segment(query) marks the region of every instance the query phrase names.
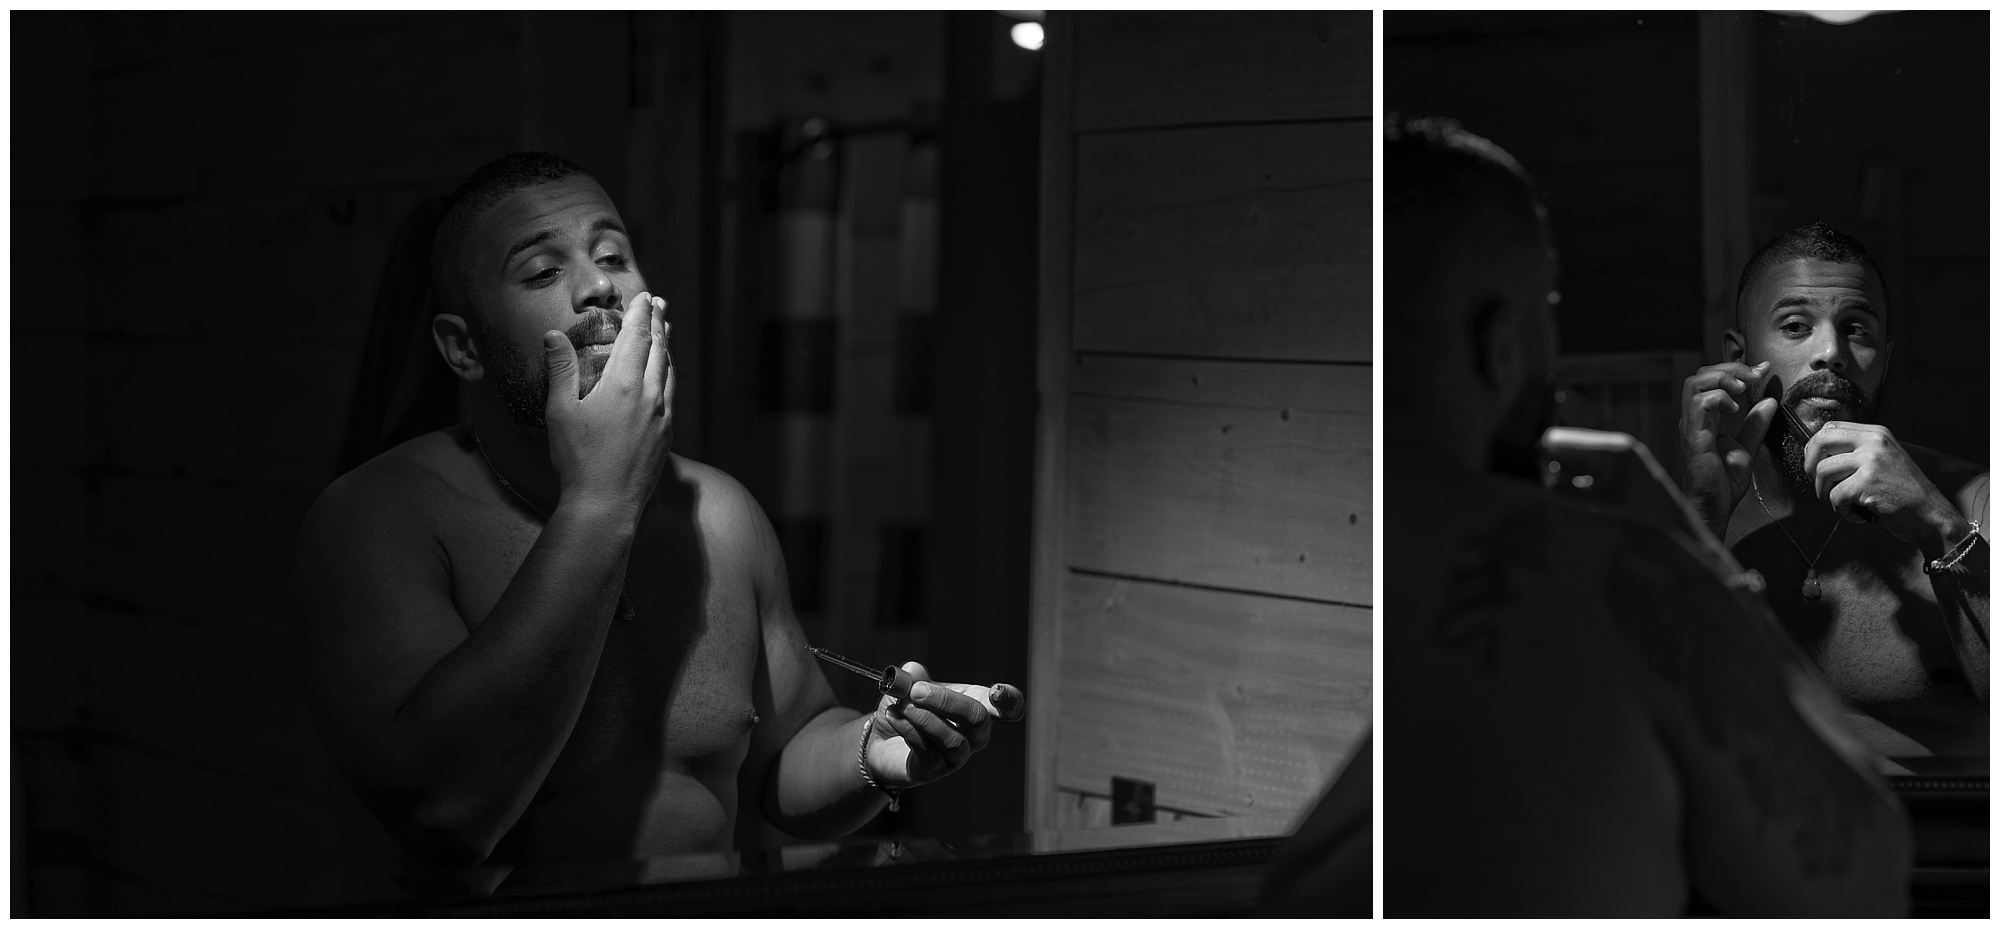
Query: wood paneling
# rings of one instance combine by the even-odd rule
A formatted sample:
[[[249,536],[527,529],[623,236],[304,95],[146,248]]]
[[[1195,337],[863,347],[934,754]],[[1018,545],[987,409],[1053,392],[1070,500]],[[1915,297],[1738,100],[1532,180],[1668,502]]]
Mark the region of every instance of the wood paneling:
[[[1076,350],[1325,361],[1366,361],[1372,357],[1372,125],[1367,123],[1310,124],[1189,129],[1083,137],[1078,142],[1075,216],[1074,337]]]
[[[1373,17],[1365,11],[1208,12],[1128,12],[1078,15],[1077,126],[1079,130],[1157,126],[1171,124],[1369,117],[1372,113]]]
[[[1372,611],[1281,599],[1073,575],[1066,586],[1059,703],[1063,707],[1057,753],[1059,787],[1108,794],[1113,775],[1154,781],[1158,806],[1221,816],[1261,816],[1301,810],[1314,801],[1371,720]]]
[[[257,43],[163,67],[111,72],[93,83],[92,109],[119,118],[96,120],[90,144],[77,153],[91,164],[94,192],[101,196],[140,197],[330,187],[419,178],[449,182],[438,174],[466,171],[512,145],[517,61],[513,20],[500,15],[447,20],[424,19],[407,29],[341,41],[270,45]],[[299,79],[298,75],[338,75],[338,79]]]
[[[1370,106],[1368,14],[1051,13],[1045,81],[1043,240],[1035,531],[1030,823],[1039,828],[1073,827],[1115,843],[1130,827],[1104,828],[1114,775],[1153,782],[1160,814],[1247,835],[1281,834],[1318,795],[1372,719],[1372,128]]]
[[[1068,565],[1095,571],[1360,604],[1372,602],[1372,495],[1370,370],[1364,368],[1092,358],[1079,367],[1069,433],[1071,494],[1068,515]],[[1093,387],[1126,390],[1137,396],[1113,396],[1082,392]]]
[[[1056,828],[1061,799],[1055,788],[1056,732],[1062,709],[1054,693],[1038,695],[1042,685],[1054,690],[1061,678],[1060,655],[1064,600],[1067,479],[1067,418],[1069,406],[1069,374],[1073,360],[1070,289],[1074,257],[1072,246],[1074,197],[1073,74],[1073,13],[1050,10],[1045,28],[1044,93],[1041,132],[1039,227],[1040,260],[1037,269],[1036,433],[1030,565],[1030,636],[1028,693],[1034,707],[1027,717],[1027,829]]]

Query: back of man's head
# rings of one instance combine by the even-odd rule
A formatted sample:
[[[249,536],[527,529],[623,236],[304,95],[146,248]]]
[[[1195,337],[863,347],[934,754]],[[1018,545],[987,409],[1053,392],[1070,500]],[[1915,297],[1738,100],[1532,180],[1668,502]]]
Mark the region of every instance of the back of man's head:
[[[1513,243],[1502,239],[1534,238],[1546,242],[1546,218],[1538,193],[1523,167],[1500,147],[1444,118],[1403,119],[1391,114],[1384,136],[1384,211],[1385,327],[1432,332],[1441,324],[1454,328],[1457,321],[1429,318],[1453,308],[1432,306],[1431,294],[1440,274],[1471,252],[1497,256]]]
[[[591,177],[584,169],[557,155],[536,151],[512,151],[476,168],[447,199],[432,249],[432,285],[442,311],[463,316],[478,326],[475,309],[467,298],[468,239],[477,219],[502,199],[522,189],[574,177]]]
[[[1740,321],[1743,300],[1753,283],[1771,268],[1794,261],[1814,260],[1845,264],[1858,264],[1875,273],[1878,281],[1881,276],[1880,268],[1861,242],[1821,221],[1815,221],[1790,230],[1765,243],[1753,256],[1743,269],[1736,297],[1737,309]]]

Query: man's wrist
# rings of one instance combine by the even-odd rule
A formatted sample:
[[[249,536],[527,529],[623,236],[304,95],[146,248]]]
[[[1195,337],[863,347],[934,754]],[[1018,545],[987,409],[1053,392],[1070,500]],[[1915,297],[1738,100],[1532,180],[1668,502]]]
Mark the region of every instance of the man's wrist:
[[[1949,505],[1939,507],[1927,521],[1929,529],[1919,540],[1919,548],[1926,562],[1941,558],[1961,545],[1976,528],[1975,524]]]
[[[888,786],[882,778],[878,777],[870,761],[871,750],[878,739],[878,735],[874,730],[878,714],[871,713],[862,718],[862,729],[856,766],[865,785],[871,790],[878,791],[887,798],[889,810],[893,811],[898,808],[901,788]]]
[[[612,495],[565,491],[557,503],[556,511],[594,524],[635,530],[643,509],[643,504]]]

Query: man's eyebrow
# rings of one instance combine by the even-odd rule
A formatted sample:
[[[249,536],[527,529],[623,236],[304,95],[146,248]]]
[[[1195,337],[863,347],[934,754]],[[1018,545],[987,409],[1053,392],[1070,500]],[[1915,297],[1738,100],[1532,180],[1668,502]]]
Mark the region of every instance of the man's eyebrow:
[[[1871,300],[1866,295],[1854,294],[1838,298],[1835,302],[1835,311],[1844,312],[1851,311],[1865,313],[1873,317],[1880,318]],[[1794,307],[1812,307],[1818,302],[1808,295],[1793,293],[1780,298],[1773,304],[1770,313],[1774,315],[1779,311]]]
[[[508,249],[503,258],[502,267],[510,263],[515,256],[524,251],[555,236],[556,230],[551,227],[542,229],[530,234],[519,240]]]
[[[502,266],[505,267],[518,254],[555,236],[558,232],[554,227],[548,227],[532,233],[519,240],[509,248],[503,257]],[[629,233],[616,219],[609,217],[602,217],[592,223],[587,232],[593,235],[605,231],[614,231],[629,238]]]

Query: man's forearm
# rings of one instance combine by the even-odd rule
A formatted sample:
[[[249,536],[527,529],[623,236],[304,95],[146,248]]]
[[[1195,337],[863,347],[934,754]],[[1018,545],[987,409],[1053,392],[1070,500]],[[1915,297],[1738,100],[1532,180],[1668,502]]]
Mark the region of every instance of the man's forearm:
[[[1983,538],[1969,540],[1971,545],[1953,567],[1930,575],[1933,589],[1961,668],[1974,692],[1983,701],[1989,693],[1989,653],[1988,588],[1989,543]],[[1920,546],[1926,563],[1944,557],[1971,532],[1970,522],[1941,530],[1936,541]]]
[[[557,507],[505,591],[474,633],[426,674],[392,720],[400,742],[415,757],[422,781],[411,824],[442,858],[482,860],[518,818],[543,781],[574,726],[593,679],[624,578],[637,515],[620,508],[580,502]]]
[[[808,722],[787,744],[773,764],[764,786],[763,808],[768,819],[781,830],[803,838],[830,838],[853,832],[878,814],[887,803],[887,795],[867,785],[859,766],[865,715],[846,707],[832,707]],[[870,735],[871,742],[890,734],[877,732]]]

